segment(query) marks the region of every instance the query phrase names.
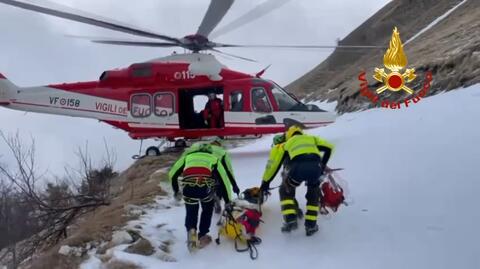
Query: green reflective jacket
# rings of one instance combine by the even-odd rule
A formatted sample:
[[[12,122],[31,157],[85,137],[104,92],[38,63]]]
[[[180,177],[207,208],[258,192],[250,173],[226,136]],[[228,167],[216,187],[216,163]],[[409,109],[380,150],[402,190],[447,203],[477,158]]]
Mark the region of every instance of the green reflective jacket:
[[[289,159],[290,159],[303,154],[317,154],[322,157],[322,162],[326,165],[334,148],[334,145],[325,140],[315,136],[303,134],[294,136],[284,143],[275,145],[271,148],[270,154],[262,180],[268,182],[272,181],[278,172],[285,158],[287,152]]]
[[[230,183],[234,189],[239,189],[234,176],[233,167],[231,163],[231,159],[229,154],[227,150],[226,150],[222,147],[215,145],[209,145],[212,149],[212,154],[214,154],[221,162],[226,171],[227,175],[229,179]],[[185,150],[183,154],[188,154],[192,152],[196,151],[202,146],[200,145],[207,144],[204,142],[199,142],[192,144],[189,148]]]
[[[182,155],[174,164],[170,170],[168,174],[169,180],[171,181],[172,187],[176,194],[179,190],[178,178],[185,169],[192,167],[204,167],[208,169],[213,173],[218,172],[220,178],[220,182],[225,189],[224,195],[224,199],[227,203],[231,201],[232,193],[232,185],[230,181],[226,171],[220,159],[212,153],[194,151],[189,148]]]

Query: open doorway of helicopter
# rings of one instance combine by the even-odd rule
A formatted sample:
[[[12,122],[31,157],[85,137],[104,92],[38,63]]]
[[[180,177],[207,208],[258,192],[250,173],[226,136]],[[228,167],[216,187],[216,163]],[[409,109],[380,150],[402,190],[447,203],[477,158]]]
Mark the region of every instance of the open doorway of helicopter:
[[[222,100],[222,105],[221,118],[224,119],[223,102],[223,88],[203,88],[199,89],[179,89],[179,123],[181,129],[205,129],[210,128],[207,120],[203,111],[205,110],[208,100],[209,100],[208,95],[211,93],[215,93],[216,97]],[[223,119],[219,128],[223,128],[224,124]]]

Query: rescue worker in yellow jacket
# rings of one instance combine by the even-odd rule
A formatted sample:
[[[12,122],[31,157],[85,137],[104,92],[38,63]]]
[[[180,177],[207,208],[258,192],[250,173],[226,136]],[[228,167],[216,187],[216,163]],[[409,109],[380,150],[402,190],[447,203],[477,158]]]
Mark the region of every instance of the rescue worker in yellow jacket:
[[[172,167],[168,175],[172,185],[176,199],[180,200],[183,193],[186,210],[185,226],[188,234],[188,245],[190,250],[197,248],[201,248],[211,242],[212,238],[208,235],[211,224],[214,206],[214,196],[216,192],[216,188],[221,188],[221,193],[226,204],[229,205],[232,195],[232,186],[226,171],[220,159],[213,154],[213,150],[210,144],[201,144],[194,150],[188,149],[176,162]],[[199,228],[199,232],[197,236],[198,218],[200,203],[202,207]],[[178,179],[181,175],[183,178],[179,183]]]
[[[212,153],[218,158],[220,159],[232,186],[233,192],[237,194],[237,197],[240,193],[240,190],[234,176],[233,169],[230,156],[227,150],[222,147],[222,141],[219,137],[215,137],[210,143],[212,149]],[[220,214],[222,209],[221,204],[221,197],[223,196],[222,192],[222,188],[217,188],[217,194],[214,199],[215,203],[214,210],[215,208],[215,213]],[[209,142],[200,142],[192,144],[190,148],[186,149],[185,153],[188,153],[190,151],[195,151],[199,147],[204,144]]]
[[[295,200],[295,196],[296,188],[304,181],[307,187],[306,199],[307,203],[305,217],[305,225],[306,235],[310,236],[318,231],[317,218],[319,210],[320,188],[320,178],[332,153],[334,146],[325,140],[315,136],[304,134],[302,128],[297,125],[291,125],[285,133],[285,142],[274,144],[271,150],[269,159],[263,177],[261,188],[262,192],[268,192],[271,182],[275,177],[282,165],[284,166],[283,180],[279,190],[284,223],[282,227],[282,232],[289,232],[298,228],[297,217],[297,206]]]
[[[218,137],[210,142],[212,152],[216,157],[220,159],[229,179],[232,186],[233,192],[238,195],[240,194],[240,190],[237,184],[234,176],[233,167],[231,162],[231,158],[228,152],[222,145],[222,140]],[[191,145],[191,147],[185,150],[185,154],[191,151],[195,151],[196,149],[204,144],[209,142],[199,142]]]

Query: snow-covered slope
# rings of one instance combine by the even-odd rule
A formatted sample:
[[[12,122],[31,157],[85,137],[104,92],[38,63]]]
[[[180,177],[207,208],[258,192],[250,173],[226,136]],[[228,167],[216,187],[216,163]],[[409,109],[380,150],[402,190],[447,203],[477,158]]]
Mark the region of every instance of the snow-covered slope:
[[[141,219],[130,225],[143,225],[143,235],[158,245],[162,240],[170,239],[174,240],[171,256],[178,261],[173,263],[164,262],[156,257],[146,257],[124,253],[119,246],[113,255],[118,259],[133,261],[145,268],[252,268],[356,268],[480,268],[479,242],[480,212],[477,208],[480,185],[477,166],[480,162],[478,139],[480,135],[480,84],[469,88],[437,95],[412,106],[398,110],[375,109],[341,116],[334,125],[310,131],[336,143],[336,150],[330,166],[346,168],[340,175],[348,182],[349,198],[353,203],[348,207],[342,207],[337,214],[328,218],[320,217],[321,232],[312,237],[306,238],[302,229],[288,235],[280,233],[281,218],[278,195],[274,194],[264,206],[264,223],[257,232],[264,242],[258,246],[260,255],[257,261],[251,261],[246,253],[236,253],[232,244],[224,241],[220,246],[213,244],[193,255],[189,254],[185,245],[186,235],[183,227],[184,217],[184,207],[172,205],[170,200],[159,200],[158,206]],[[232,151],[235,173],[242,188],[259,185],[272,137],[266,137],[247,146]],[[82,268],[98,268],[99,260],[92,258]],[[296,194],[303,205],[305,189],[301,187]],[[216,235],[216,227],[212,226],[212,235]],[[278,177],[271,186],[279,185]],[[168,210],[165,205],[173,206]]]

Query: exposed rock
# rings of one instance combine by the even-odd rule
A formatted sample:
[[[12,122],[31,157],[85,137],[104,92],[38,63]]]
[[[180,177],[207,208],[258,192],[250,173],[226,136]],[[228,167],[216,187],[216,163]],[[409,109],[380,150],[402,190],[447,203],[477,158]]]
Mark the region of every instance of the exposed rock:
[[[155,227],[158,229],[160,229],[166,226],[168,224],[166,223],[163,223],[159,224]]]
[[[131,243],[134,241],[132,237],[127,231],[121,230],[119,231],[115,231],[112,236],[112,239],[110,243],[110,247],[108,248],[112,247],[117,246],[121,244],[126,244]]]
[[[145,214],[145,211],[140,206],[134,205],[129,204],[124,207],[127,216],[129,216],[135,218],[140,217],[140,216]]]
[[[98,247],[96,251],[96,254],[105,254],[108,249],[109,244],[106,242],[102,242]]]
[[[116,259],[112,259],[106,264],[105,268],[108,269],[141,269],[141,267],[133,263]]]
[[[58,252],[59,254],[67,256],[68,255],[69,255],[71,249],[72,248],[66,245],[63,246],[61,246]]]
[[[164,241],[160,244],[159,249],[166,253],[170,253],[171,252],[170,247],[172,245],[172,241],[166,240],[168,241]]]
[[[142,238],[142,237],[139,232],[138,232],[134,230],[127,230],[127,231],[130,235],[131,236],[133,241],[131,242],[136,242],[138,240]]]
[[[125,250],[125,252],[142,255],[144,256],[148,256],[152,255],[155,251],[154,248],[148,239],[142,238],[130,246]]]
[[[102,255],[97,255],[98,259],[99,258],[102,263],[106,263],[110,261],[113,257],[113,251],[114,250],[110,249],[108,250]]]
[[[67,245],[62,245],[64,246],[61,246],[58,252],[60,254],[65,256],[69,256],[82,257],[85,252],[86,254],[86,250],[80,247],[71,247]]]

